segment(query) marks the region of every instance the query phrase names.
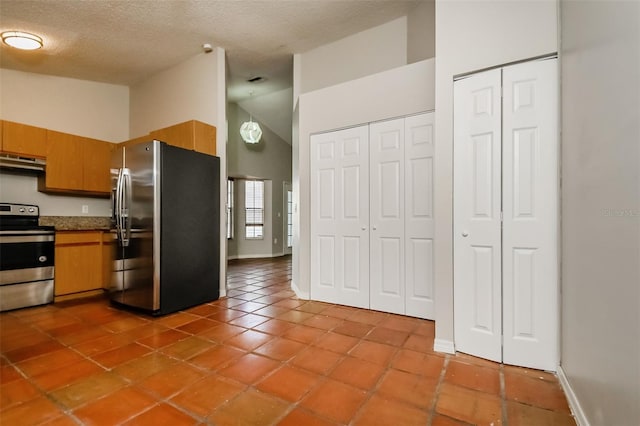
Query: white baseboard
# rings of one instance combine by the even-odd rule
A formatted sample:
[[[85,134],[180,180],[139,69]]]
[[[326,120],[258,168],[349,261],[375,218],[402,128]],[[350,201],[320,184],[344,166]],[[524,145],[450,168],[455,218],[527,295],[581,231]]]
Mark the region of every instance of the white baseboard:
[[[579,401],[568,380],[561,366],[558,366],[557,373],[559,381],[567,398],[571,411],[575,419],[578,426],[591,426],[581,406]]]
[[[300,290],[293,280],[291,280],[291,287],[294,292],[299,299],[308,300],[310,299],[310,296],[309,292],[304,292]]]
[[[233,255],[227,256],[227,260],[244,259],[251,259],[268,258],[272,258],[284,256],[285,254],[281,252],[282,253],[266,254],[249,254]]]
[[[455,354],[455,351],[454,342],[449,340],[439,339],[435,339],[434,342],[434,351],[439,352],[440,352],[451,354]]]

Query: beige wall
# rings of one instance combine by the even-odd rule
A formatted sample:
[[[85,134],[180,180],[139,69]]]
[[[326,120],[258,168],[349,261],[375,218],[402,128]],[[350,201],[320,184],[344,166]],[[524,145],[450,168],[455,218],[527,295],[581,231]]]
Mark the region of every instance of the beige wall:
[[[431,58],[435,56],[435,0],[426,0],[418,3],[418,5],[411,10],[407,17],[407,63],[412,63],[426,59]]]
[[[226,113],[226,65],[224,49],[216,47],[210,54],[201,53],[173,67],[159,73],[131,87],[130,92],[130,134],[132,138],[144,135],[153,130],[194,119],[216,126],[217,156],[221,158],[220,194],[221,218],[224,218],[226,198],[226,144],[227,136]],[[226,243],[225,220],[220,221],[220,296],[226,295]]]
[[[384,24],[344,38],[335,42],[327,44],[307,52],[300,54],[301,76],[300,83],[301,94],[401,66],[407,63],[407,17],[402,17]]]
[[[245,240],[243,236],[244,224],[243,206],[244,200],[243,181],[238,181],[236,187],[236,208],[235,213],[236,234],[234,240],[228,242],[228,257],[268,257],[283,254],[283,225],[284,221],[283,200],[283,182],[291,182],[292,158],[292,147],[280,137],[254,117],[253,120],[261,124],[263,135],[260,143],[254,146],[246,144],[242,140],[239,134],[240,125],[249,119],[249,114],[236,104],[230,104],[228,109],[229,133],[229,138],[227,146],[227,166],[228,176],[237,177],[250,177],[268,180],[265,184],[265,236],[263,240]],[[276,243],[273,238],[278,238]]]
[[[640,425],[640,126],[638,122],[640,113],[640,2],[578,2],[561,1],[562,129],[562,337],[561,366],[583,411],[583,419],[593,426]]]
[[[557,4],[553,1],[520,0],[504,1],[458,1],[436,0],[436,78],[435,207],[436,232],[435,237],[436,326],[436,347],[443,350],[453,351],[453,277],[452,236],[453,223],[452,196],[453,162],[452,156],[453,138],[453,77],[458,74],[465,73],[550,53],[557,52]]]
[[[0,117],[5,120],[14,121],[54,130],[112,142],[119,142],[129,137],[129,88],[125,86],[30,73],[4,69],[0,69]]]
[[[78,135],[114,142],[128,139],[129,123],[129,88],[124,86],[2,69],[0,69],[0,118]],[[44,194],[37,191],[37,179],[35,175],[13,173],[2,170],[0,174],[0,201],[35,204],[40,206],[42,216],[110,216],[108,200],[96,198],[74,197]],[[82,205],[88,206],[89,214],[82,214]]]
[[[194,119],[213,125],[218,126],[218,113],[217,96],[224,96],[225,87],[218,87],[217,75],[218,71],[218,57],[218,47],[210,54],[201,53],[178,65],[157,74],[131,87],[130,106],[130,134],[132,138],[148,134],[150,131]]]
[[[311,134],[430,110],[434,109],[435,60],[430,59],[301,95],[298,102],[298,112],[294,111],[295,131],[299,137],[294,138],[294,163],[293,167],[294,205],[294,222],[294,247],[293,280],[297,293],[304,297],[309,296],[310,268],[310,175],[309,142]]]

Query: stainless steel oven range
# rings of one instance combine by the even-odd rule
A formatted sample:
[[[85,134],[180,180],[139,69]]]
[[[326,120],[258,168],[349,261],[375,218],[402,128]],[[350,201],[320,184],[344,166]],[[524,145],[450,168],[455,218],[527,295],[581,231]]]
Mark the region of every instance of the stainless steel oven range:
[[[0,311],[3,311],[49,303],[53,301],[54,291],[54,247],[55,233],[53,227],[38,225],[39,211],[39,206],[7,203],[0,203]]]

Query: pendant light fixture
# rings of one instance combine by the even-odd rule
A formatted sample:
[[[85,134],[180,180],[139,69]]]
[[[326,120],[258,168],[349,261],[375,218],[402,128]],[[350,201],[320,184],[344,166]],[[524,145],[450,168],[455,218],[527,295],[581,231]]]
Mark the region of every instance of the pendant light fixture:
[[[250,120],[242,124],[240,128],[240,134],[245,143],[250,144],[258,144],[262,135],[262,131],[258,123],[252,121],[252,117],[250,113]],[[250,96],[254,93],[251,91]]]
[[[36,35],[24,32],[16,31],[5,31],[7,32],[2,32],[1,36],[4,43],[15,48],[25,50],[35,50],[43,47],[43,43],[42,38]]]

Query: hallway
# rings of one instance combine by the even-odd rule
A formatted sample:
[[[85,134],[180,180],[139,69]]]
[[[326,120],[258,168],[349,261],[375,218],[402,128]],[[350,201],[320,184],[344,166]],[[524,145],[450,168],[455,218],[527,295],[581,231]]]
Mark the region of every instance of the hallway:
[[[291,261],[289,256],[279,258],[229,261],[227,298],[159,318],[152,318],[113,308],[104,297],[9,312],[0,315],[1,373],[0,424],[179,425],[183,424],[248,425],[463,425],[467,424],[540,425],[575,425],[557,378],[552,374],[497,364],[464,355],[452,356],[433,352],[434,322],[330,304],[298,300],[290,289]]]

